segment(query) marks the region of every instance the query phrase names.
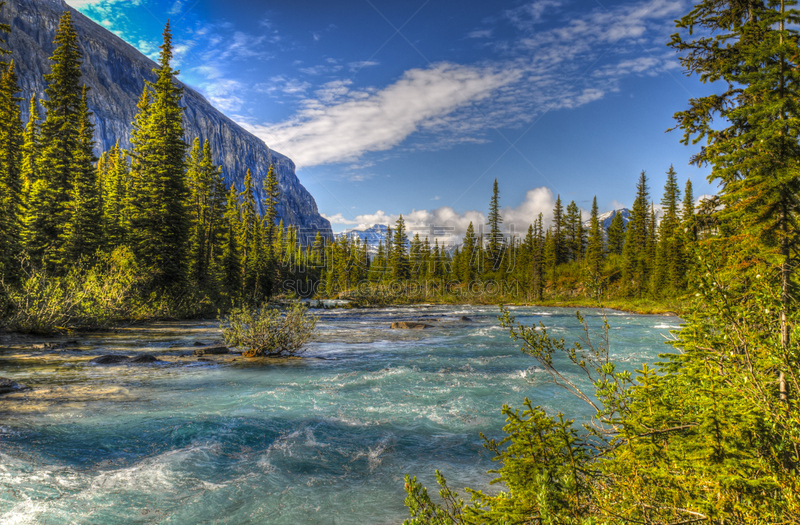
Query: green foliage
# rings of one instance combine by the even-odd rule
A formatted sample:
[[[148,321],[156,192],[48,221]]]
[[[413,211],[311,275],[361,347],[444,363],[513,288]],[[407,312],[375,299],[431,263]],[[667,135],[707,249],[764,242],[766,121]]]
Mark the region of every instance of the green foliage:
[[[52,275],[48,270],[24,265],[25,274],[19,286],[12,286],[5,282],[0,282],[0,288],[5,299],[7,313],[0,322],[0,329],[19,332],[45,334],[77,328],[95,328],[108,326],[121,320],[134,318],[146,311],[140,296],[145,278],[144,272],[138,267],[130,250],[121,248],[98,260],[90,268],[81,263],[73,266],[70,272],[64,275]]]
[[[281,357],[298,355],[304,352],[304,345],[312,338],[318,318],[307,311],[306,307],[300,304],[296,304],[284,313],[277,309],[265,307],[257,308],[244,307],[233,309],[228,315],[221,318],[223,336],[227,345],[245,348],[245,357]]]

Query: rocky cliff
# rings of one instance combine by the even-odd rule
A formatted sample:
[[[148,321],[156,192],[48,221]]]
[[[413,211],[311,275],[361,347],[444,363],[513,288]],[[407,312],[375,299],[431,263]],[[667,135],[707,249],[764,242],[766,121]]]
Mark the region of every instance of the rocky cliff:
[[[53,39],[63,10],[71,9],[84,58],[82,69],[84,83],[90,87],[89,104],[97,126],[98,153],[111,147],[118,140],[123,147],[129,147],[130,128],[136,112],[136,104],[144,87],[145,80],[155,80],[152,70],[156,64],[115,35],[68,6],[61,0],[6,0],[0,19],[13,26],[8,41],[19,74],[22,96],[28,101],[33,93],[43,98],[45,86],[43,75],[50,72],[49,58],[54,50]],[[330,223],[319,214],[315,201],[296,176],[294,163],[287,157],[272,150],[259,139],[246,131],[216,109],[199,93],[184,85],[185,126],[188,142],[196,137],[209,140],[217,163],[221,165],[228,185],[233,181],[241,188],[246,170],[250,169],[260,193],[269,166],[273,164],[278,174],[282,194],[278,212],[285,223],[292,224],[313,236],[318,230],[326,235],[332,235]],[[22,110],[27,117],[27,103]]]

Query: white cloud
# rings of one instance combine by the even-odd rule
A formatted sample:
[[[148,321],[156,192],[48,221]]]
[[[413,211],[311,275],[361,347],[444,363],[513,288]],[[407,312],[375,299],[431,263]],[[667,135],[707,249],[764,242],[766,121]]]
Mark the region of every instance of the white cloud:
[[[372,67],[380,65],[379,61],[373,60],[365,60],[363,61],[349,62],[348,66],[351,72],[356,72],[364,68],[368,67]]]
[[[182,10],[183,5],[183,1],[181,0],[176,0],[172,7],[168,12],[169,14],[174,15],[180,14]]]
[[[493,31],[490,29],[484,29],[482,30],[474,30],[467,34],[468,38],[473,38],[477,39],[484,38],[488,38],[492,36]]]
[[[514,70],[501,71],[442,63],[426,69],[408,70],[399,81],[379,91],[351,91],[349,81],[338,81],[326,84],[316,94],[316,98],[304,101],[305,106],[294,119],[272,126],[245,125],[255,134],[277,149],[287,152],[299,166],[305,167],[355,159],[367,152],[387,150],[399,144],[408,136],[460,107],[488,97],[500,87],[519,78],[519,72]]]

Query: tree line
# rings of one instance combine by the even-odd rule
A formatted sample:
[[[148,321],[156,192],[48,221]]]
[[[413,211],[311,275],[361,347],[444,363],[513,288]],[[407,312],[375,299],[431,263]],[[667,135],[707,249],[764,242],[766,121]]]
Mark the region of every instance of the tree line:
[[[661,298],[678,296],[686,292],[691,248],[698,239],[712,234],[716,201],[705,202],[696,210],[691,181],[687,179],[682,196],[674,167],[670,166],[661,200],[661,220],[657,221],[654,203],[650,197],[647,175],[642,171],[637,184],[635,197],[628,221],[617,212],[606,229],[601,223],[595,197],[587,220],[574,200],[565,207],[559,195],[547,225],[542,212],[523,236],[504,232],[499,200],[499,184],[494,182],[485,232],[470,222],[459,245],[439,244],[439,237],[417,233],[410,237],[402,214],[373,254],[366,240],[353,236],[342,236],[314,261],[322,262],[326,270],[315,277],[323,280],[319,291],[330,296],[345,295],[366,284],[390,286],[402,294],[403,284],[417,284],[414,294],[471,296],[470,289],[485,290],[483,286],[471,287],[475,283],[497,283],[498,293],[534,301],[567,295],[587,297]]]

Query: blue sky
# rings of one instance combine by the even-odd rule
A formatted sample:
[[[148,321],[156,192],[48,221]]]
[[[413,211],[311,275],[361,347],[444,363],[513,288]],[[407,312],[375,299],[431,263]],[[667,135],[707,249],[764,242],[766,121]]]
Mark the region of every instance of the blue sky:
[[[214,105],[296,162],[300,179],[316,198],[320,211],[332,221],[334,230],[391,222],[401,213],[415,226],[448,224],[461,233],[469,220],[483,221],[494,178],[498,178],[507,223],[524,230],[541,210],[548,216],[556,194],[588,210],[595,194],[602,212],[632,202],[639,172],[646,169],[651,181],[651,196],[658,203],[669,164],[674,164],[682,183],[691,176],[696,196],[716,190],[705,181],[708,170],[687,165],[696,148],[681,145],[679,132],[664,133],[673,125],[672,114],[686,107],[688,98],[709,94],[712,88],[684,75],[674,52],[666,47],[676,19],[690,10],[691,3],[681,0],[623,1],[575,0],[499,1],[495,2],[423,0],[404,1],[368,0],[307,1],[213,0],[66,0],[73,6],[155,59],[164,22],[172,19],[180,78],[203,93]]]

